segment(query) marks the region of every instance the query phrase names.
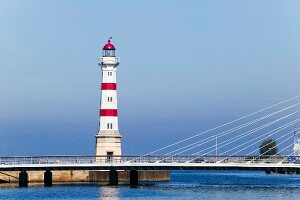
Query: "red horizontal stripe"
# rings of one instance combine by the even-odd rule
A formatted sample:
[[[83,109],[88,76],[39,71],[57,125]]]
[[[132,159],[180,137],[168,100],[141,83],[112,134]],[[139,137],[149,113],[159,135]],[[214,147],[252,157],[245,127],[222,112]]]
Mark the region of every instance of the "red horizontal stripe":
[[[100,109],[100,116],[118,116],[117,109]]]
[[[117,87],[116,83],[102,83],[102,88],[101,86],[102,90],[116,90],[117,88],[115,87]]]

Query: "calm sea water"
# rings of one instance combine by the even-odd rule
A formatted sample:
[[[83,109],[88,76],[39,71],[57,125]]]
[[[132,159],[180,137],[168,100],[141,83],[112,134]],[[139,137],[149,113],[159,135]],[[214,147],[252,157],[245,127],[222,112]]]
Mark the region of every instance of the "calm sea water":
[[[249,199],[254,200],[271,199],[269,200],[290,199],[300,199],[300,175],[267,175],[263,172],[243,172],[221,171],[173,171],[171,182],[143,184],[137,188],[131,188],[128,186],[122,186],[116,187],[102,186],[95,184],[73,184],[55,185],[49,188],[44,188],[43,185],[34,185],[27,188],[7,187],[2,186],[0,189],[0,199],[11,200],[17,199],[18,200],[28,199],[35,200],[54,200],[58,199],[69,200],[92,200],[101,199],[106,200],[129,199],[135,198],[140,199],[203,199],[212,200],[216,199],[233,200]]]

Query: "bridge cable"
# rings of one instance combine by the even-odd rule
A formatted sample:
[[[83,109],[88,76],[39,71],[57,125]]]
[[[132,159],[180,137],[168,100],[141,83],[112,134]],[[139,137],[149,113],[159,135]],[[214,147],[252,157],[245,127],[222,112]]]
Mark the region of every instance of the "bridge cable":
[[[284,116],[266,124],[250,130],[251,131],[248,131],[240,135],[236,136],[230,139],[235,139],[237,140],[235,140],[230,142],[231,143],[235,141],[239,140],[239,139],[244,137],[260,130],[280,121],[293,115],[299,112],[299,110],[297,111],[292,113]],[[181,153],[185,152],[194,148],[200,145],[200,144],[195,146],[180,152]],[[199,153],[200,152],[197,152],[192,155],[195,155]],[[235,138],[239,138],[237,139]],[[226,140],[225,142],[227,142]],[[224,143],[223,141],[222,145],[223,143]],[[220,146],[222,147],[224,146]]]
[[[265,134],[244,143],[241,145],[235,147],[222,153],[221,155],[231,151],[241,146],[253,141],[254,140],[260,138],[260,137],[270,133],[274,131],[273,129],[272,131],[268,132]],[[243,148],[227,157],[227,158],[233,156],[234,155],[252,146],[258,142],[259,142],[266,138],[267,137],[263,138],[254,143],[253,143],[250,145]],[[297,121],[291,124],[287,125],[284,127],[283,128],[279,127],[280,129],[269,135],[266,136],[271,136],[283,130],[300,121],[300,117]],[[288,135],[288,134],[292,132],[288,132],[288,133],[280,137],[279,139],[283,138],[283,137]],[[246,157],[248,155],[247,153]],[[226,158],[224,159],[223,160],[227,159]]]
[[[277,163],[281,163],[292,155],[293,155],[293,151],[291,154],[287,155],[284,159]],[[284,150],[292,146],[293,144],[294,146],[293,142],[292,144],[288,146],[284,149],[282,150]],[[281,152],[281,151],[280,150],[280,152]],[[279,152],[278,151],[278,153],[279,153]],[[299,160],[299,157],[298,158]]]
[[[225,145],[221,145],[221,148],[231,143],[236,141],[249,135],[260,130],[269,126],[278,122],[295,114],[299,112],[299,110],[295,112],[288,115],[284,116],[266,124],[261,126],[254,129],[252,129],[246,132],[241,135],[235,136],[234,138],[230,138],[234,140],[232,141],[231,139],[230,142],[226,141],[220,143]],[[199,155],[200,152],[203,152],[203,150],[201,150],[191,155]],[[163,159],[156,162],[159,162],[165,160],[166,158]],[[199,158],[197,157],[195,158],[191,159],[193,160]],[[173,157],[171,156],[167,157],[169,158]],[[211,150],[209,153],[212,152]],[[271,132],[275,130],[270,131]],[[200,158],[202,156],[201,154]],[[211,148],[210,146],[209,149]],[[205,150],[207,150],[206,148]],[[189,162],[188,160],[187,162]]]
[[[186,141],[194,138],[199,136],[217,129],[233,123],[241,120],[259,113],[264,111],[282,104],[293,100],[299,97],[300,97],[300,95],[298,95],[293,97],[275,104],[259,110],[255,112],[249,114],[241,117],[232,121],[226,123],[213,128],[195,135],[189,137],[171,144],[158,149],[151,152],[147,154],[144,155],[150,155],[152,154],[170,147]]]
[[[129,161],[130,162],[145,156],[150,155],[168,148],[173,146],[184,142],[199,136],[217,129],[221,128],[225,126],[241,120],[254,115],[262,112],[269,109],[285,103],[291,101],[300,97],[300,95],[299,95],[292,97],[288,99],[284,100],[280,102],[267,107],[254,112],[247,115],[241,117],[232,121],[225,123],[216,127],[212,128],[208,130],[197,134],[184,139],[173,143],[160,148],[143,155],[137,158],[135,158]]]
[[[192,149],[201,145],[205,144],[210,141],[214,140],[216,137],[220,137],[224,136],[241,129],[258,122],[268,118],[274,115],[279,113],[296,106],[300,104],[300,103],[299,103],[292,105],[278,111],[276,111],[274,112],[259,118],[255,119],[251,121],[238,126],[222,132],[199,141],[194,142],[190,144],[180,148],[178,148],[163,155],[169,155],[174,153],[177,152],[176,154],[179,154],[184,152],[186,151],[182,151],[178,153],[177,151],[193,146],[194,147],[189,148],[188,150]],[[200,143],[202,144],[199,144]]]
[[[234,155],[234,154],[231,155],[226,157],[221,160],[217,161],[218,163],[226,160],[227,159],[228,159]],[[292,137],[294,135],[290,136],[283,141],[277,144],[279,145],[281,144]],[[188,161],[186,162],[190,162],[197,159],[201,158],[203,156],[198,156],[200,157],[193,158],[193,159]],[[284,135],[277,139],[280,139],[286,136],[288,136],[288,134],[294,132],[292,131]],[[246,156],[251,156],[248,154],[250,154],[256,151],[257,150],[253,151],[250,153],[246,154]],[[254,158],[250,161],[249,162],[250,164],[253,160],[254,161],[255,158]],[[266,145],[271,144],[269,143],[263,146],[268,146]],[[277,131],[276,133],[280,131],[282,130]],[[270,150],[274,148],[276,147],[271,148]],[[254,144],[256,144],[255,142]]]
[[[198,154],[198,155],[200,156],[193,159],[201,158],[200,157],[204,155],[199,155],[199,153],[202,151],[198,152],[192,155]],[[223,147],[229,144],[228,142],[227,144],[220,146]],[[265,127],[260,126],[263,128],[257,127],[261,129],[258,130],[265,128]],[[273,123],[275,122],[270,122]],[[257,131],[256,129],[255,132]],[[231,141],[230,143],[232,143]],[[276,119],[276,121],[277,121],[277,120]],[[265,126],[265,125],[264,124],[264,126]],[[273,129],[273,131],[274,131],[274,130]],[[235,141],[236,141],[236,140],[235,139]],[[211,152],[212,152],[212,151],[211,150]],[[209,151],[209,153],[210,153],[210,152]],[[223,158],[223,160],[224,160],[224,159]]]
[[[285,136],[286,136],[291,133],[292,133],[296,130],[299,130],[300,128],[298,128],[290,132],[287,133],[287,134],[280,136],[282,137],[277,138],[277,140],[279,140]],[[270,142],[262,146],[261,148],[263,148],[267,146],[273,142],[273,141]],[[249,153],[245,155],[247,156],[250,155],[258,150],[254,150]]]
[[[246,144],[263,136],[267,136],[266,137],[261,139],[257,141],[258,142],[266,138],[267,137],[274,135],[274,134],[279,132],[291,126],[300,121],[300,118],[297,118],[299,119],[292,121],[294,122],[289,122],[288,124],[281,126],[273,130],[266,133],[264,133],[264,134],[252,139],[252,140],[246,142],[242,144],[230,149],[226,151],[221,153],[221,155],[231,151]],[[255,142],[256,143],[253,143],[249,146],[245,147],[245,148],[240,150],[237,152],[236,153],[240,152],[240,151],[245,149],[257,143]],[[269,135],[268,135],[269,133],[273,133]]]
[[[271,148],[267,151],[261,154],[260,155],[260,156],[264,155],[269,151],[275,148],[276,147],[277,147],[284,142],[289,139],[293,137],[295,135],[292,135],[290,136],[284,140],[279,143],[275,146]],[[283,138],[281,137],[286,136],[289,134],[295,132],[293,131],[289,132],[289,133],[284,135],[277,139]],[[267,144],[261,147],[261,148],[265,147],[273,142],[274,141],[270,142]],[[254,158],[250,161],[248,162],[250,163],[256,159]]]

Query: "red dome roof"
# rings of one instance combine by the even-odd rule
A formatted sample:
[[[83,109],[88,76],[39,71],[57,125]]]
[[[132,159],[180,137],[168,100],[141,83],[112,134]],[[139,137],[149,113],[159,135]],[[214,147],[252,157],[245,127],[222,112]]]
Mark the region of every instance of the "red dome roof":
[[[107,44],[104,45],[103,50],[115,50],[115,46],[109,42],[111,42],[111,40],[109,39]]]

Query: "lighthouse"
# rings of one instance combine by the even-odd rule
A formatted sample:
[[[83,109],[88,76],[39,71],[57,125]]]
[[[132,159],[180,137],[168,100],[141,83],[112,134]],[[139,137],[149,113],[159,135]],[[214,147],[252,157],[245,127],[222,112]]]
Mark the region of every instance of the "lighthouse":
[[[109,38],[108,43],[104,45],[102,57],[100,57],[98,65],[101,67],[102,73],[101,94],[101,98],[99,116],[99,129],[96,135],[96,156],[102,156],[97,158],[97,160],[103,160],[103,159],[107,162],[111,162],[114,156],[121,156],[121,136],[119,132],[118,125],[118,120],[117,97],[117,88],[116,77],[117,67],[119,64],[119,58],[115,54],[116,47],[111,43],[111,38]]]

